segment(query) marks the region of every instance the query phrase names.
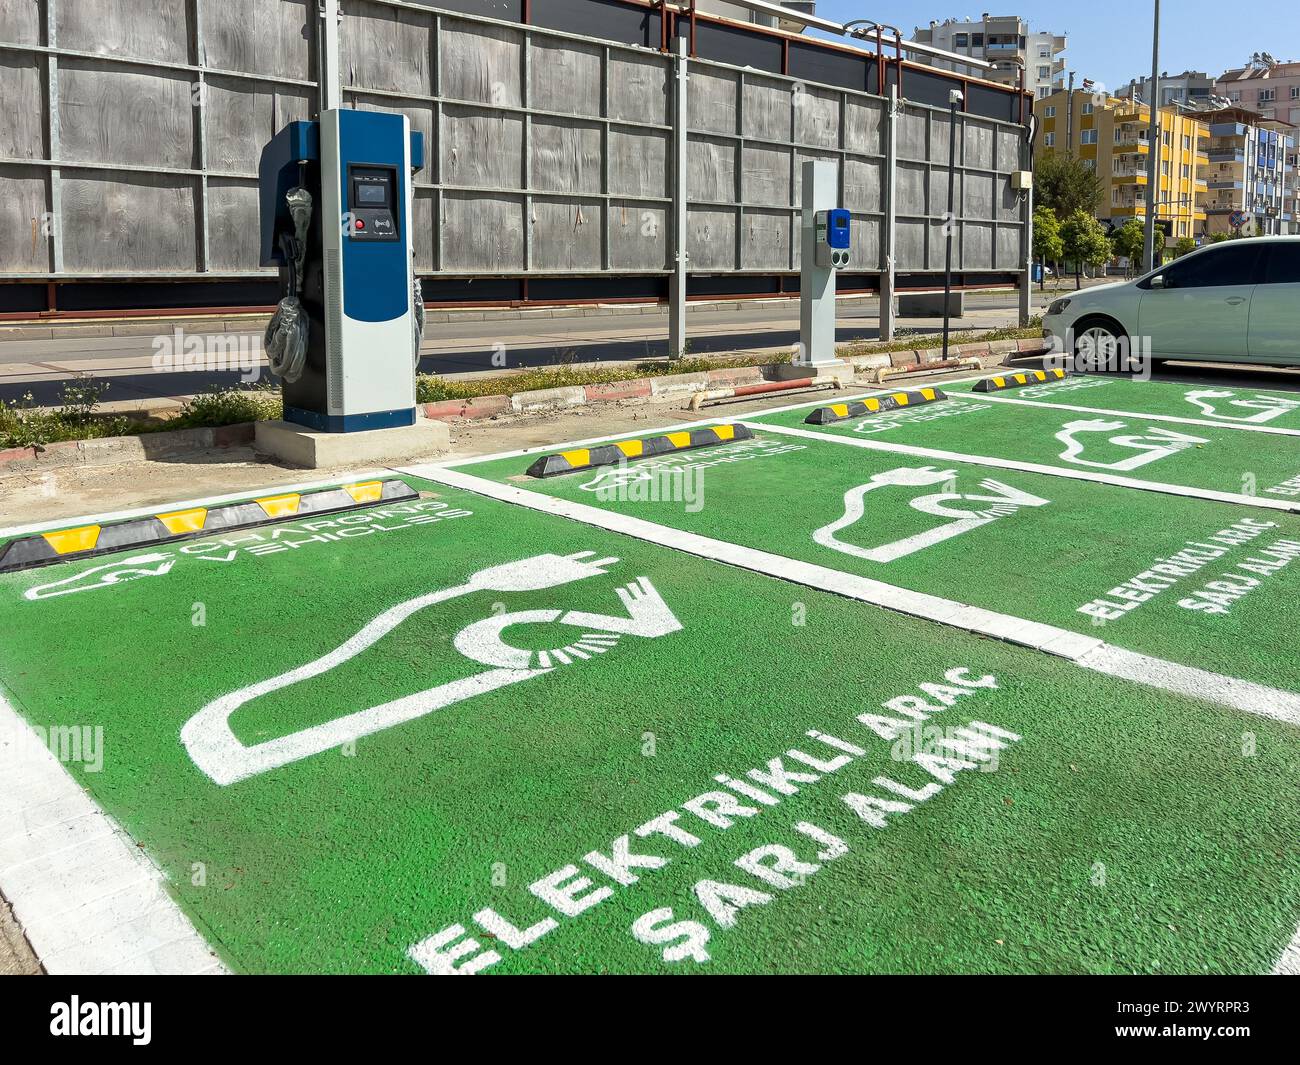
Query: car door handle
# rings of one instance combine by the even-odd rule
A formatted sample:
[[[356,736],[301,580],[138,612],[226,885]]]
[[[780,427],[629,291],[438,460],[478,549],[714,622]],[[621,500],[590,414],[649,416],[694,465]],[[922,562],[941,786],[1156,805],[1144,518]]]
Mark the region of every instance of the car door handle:
[[[1233,306],[1239,305],[1245,302],[1245,297],[1229,297],[1224,301]]]

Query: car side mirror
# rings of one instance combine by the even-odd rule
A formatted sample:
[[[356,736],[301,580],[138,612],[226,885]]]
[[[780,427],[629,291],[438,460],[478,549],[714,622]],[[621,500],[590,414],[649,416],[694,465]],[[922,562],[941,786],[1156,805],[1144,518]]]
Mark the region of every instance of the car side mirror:
[[[1152,278],[1150,282],[1150,287],[1153,289],[1163,289],[1167,287],[1165,278],[1163,273]]]

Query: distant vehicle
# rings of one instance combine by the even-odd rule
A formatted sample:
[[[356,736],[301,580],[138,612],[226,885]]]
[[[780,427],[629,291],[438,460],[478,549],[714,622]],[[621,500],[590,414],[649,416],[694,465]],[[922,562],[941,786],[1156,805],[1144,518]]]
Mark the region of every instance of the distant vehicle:
[[[1152,359],[1198,360],[1300,365],[1300,236],[1232,240],[1200,248],[1133,281],[1093,287],[1053,301],[1044,317],[1044,334],[1055,339],[1058,349],[1083,358],[1117,352],[1134,355],[1145,354],[1148,337]]]

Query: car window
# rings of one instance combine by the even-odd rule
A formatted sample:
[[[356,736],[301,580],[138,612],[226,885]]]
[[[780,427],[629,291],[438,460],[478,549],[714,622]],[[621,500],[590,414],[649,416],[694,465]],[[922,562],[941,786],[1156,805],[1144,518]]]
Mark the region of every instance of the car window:
[[[1263,284],[1300,284],[1300,242],[1292,243],[1276,243],[1268,245],[1268,256],[1263,275]]]
[[[1255,283],[1255,269],[1260,249],[1260,244],[1242,241],[1219,247],[1171,264],[1163,270],[1166,286],[1173,288],[1191,288],[1217,286],[1250,285]]]

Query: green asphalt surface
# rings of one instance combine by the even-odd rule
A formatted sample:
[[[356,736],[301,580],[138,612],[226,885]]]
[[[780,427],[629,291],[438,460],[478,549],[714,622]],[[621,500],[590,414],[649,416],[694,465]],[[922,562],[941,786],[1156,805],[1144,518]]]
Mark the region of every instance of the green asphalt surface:
[[[528,459],[505,459],[463,467],[464,471],[720,539],[1086,634],[1124,648],[1291,691],[1300,691],[1300,656],[1295,653],[1295,633],[1300,630],[1300,558],[1260,576],[1239,569],[1242,563],[1269,570],[1282,560],[1262,552],[1300,541],[1300,517],[1284,513],[1060,478],[862,449],[836,442],[759,431],[756,441],[650,460],[662,470],[695,466],[703,504],[646,500],[617,489],[617,468],[538,480],[521,476]],[[845,516],[844,494],[878,476],[902,469],[952,472],[957,493],[989,495],[980,485],[990,479],[1044,501],[891,561],[873,561],[813,541],[813,533]],[[862,518],[840,531],[839,540],[870,550],[952,521],[913,509],[911,500],[946,491],[943,483],[921,488],[883,487],[865,494]],[[1139,603],[1113,591],[1190,548],[1201,553],[1198,566]],[[1266,523],[1249,542],[1230,546],[1212,539],[1244,522]],[[1258,581],[1243,595],[1218,603],[1219,592],[1206,586],[1228,581],[1233,589]],[[972,453],[981,453],[980,438],[971,431],[960,437]],[[1188,600],[1217,607],[1220,613],[1179,605]],[[1290,440],[1278,437],[1274,447],[1291,449]],[[988,509],[987,501],[954,506]],[[963,424],[979,414],[952,418]],[[1083,610],[1099,601],[1110,606]]]
[[[418,526],[405,506],[366,512],[381,530],[331,542],[293,520],[250,533],[192,541],[167,572],[46,599],[22,594],[104,563],[103,558],[0,577],[0,673],[7,696],[32,724],[102,723],[105,755],[102,772],[70,771],[164,870],[178,902],[230,966],[248,972],[419,972],[407,948],[458,923],[502,958],[485,972],[1266,972],[1300,920],[1300,807],[1293,801],[1300,756],[1294,728],[1080,671],[1063,661],[455,490],[411,480],[431,493]],[[542,592],[469,594],[418,613],[338,670],[255,701],[235,712],[234,731],[249,744],[479,671],[450,644],[463,625],[507,611],[566,608],[618,614],[617,586],[648,577],[682,627],[658,638],[627,636],[606,653],[484,695],[222,788],[198,771],[178,738],[183,724],[203,703],[327,653],[395,603],[458,584],[488,565],[584,550],[619,559],[606,573]],[[890,741],[857,720],[861,713],[906,720],[881,705],[901,695],[926,699],[934,712],[925,727],[957,728],[978,720],[1021,736],[999,753],[995,771],[961,769],[935,795],[867,822],[844,799],[847,794],[900,800],[873,781],[883,776],[915,791],[939,780],[910,759],[912,734]],[[723,830],[685,811],[681,804],[777,757],[817,778]],[[624,887],[582,859],[674,807],[698,845],[632,836],[631,851],[669,859]],[[612,894],[577,916],[560,916],[527,886],[571,863]],[[630,931],[640,917],[670,907],[673,921],[695,922],[704,959],[663,960],[665,944],[639,942]],[[777,888],[733,863],[763,845],[783,845],[814,869]],[[518,951],[475,930],[471,917],[488,907],[522,930],[551,915],[559,926]],[[795,748],[825,761],[840,752],[805,735],[815,728],[863,751],[846,765],[818,773],[785,754]],[[546,623],[508,629],[513,646],[542,649],[573,641],[573,627]],[[697,885],[711,881],[748,892],[722,924],[700,901]],[[922,690],[956,668],[998,687]],[[703,513],[730,506],[720,494]],[[813,824],[824,842],[795,830]]]
[[[1300,393],[1268,389],[1181,383],[1172,381],[1135,381],[1111,376],[1086,374],[1068,377],[1065,381],[1009,389],[992,394],[1039,403],[1100,408],[1136,416],[1151,414],[1209,420],[1225,424],[1254,425],[1300,430]],[[949,393],[973,391],[975,379],[940,386]],[[1209,409],[1194,402],[1189,397],[1199,398]],[[1266,421],[1250,421],[1267,413]]]
[[[1097,415],[952,397],[945,401],[817,426],[805,424],[807,410],[789,411],[757,419],[766,422],[847,437],[1029,462],[1067,469],[1280,500],[1291,491],[1300,506],[1300,438],[1291,439],[1228,428],[1150,421],[1133,416]],[[1140,465],[1125,466],[1133,458],[1149,459]]]

